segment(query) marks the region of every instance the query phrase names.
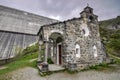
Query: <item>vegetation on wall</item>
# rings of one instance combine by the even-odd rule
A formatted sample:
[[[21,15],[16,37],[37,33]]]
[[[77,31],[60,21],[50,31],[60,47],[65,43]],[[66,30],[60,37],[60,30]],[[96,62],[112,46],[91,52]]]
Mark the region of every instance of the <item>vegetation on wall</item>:
[[[48,64],[53,64],[54,63],[51,58],[48,58],[47,60]]]
[[[35,45],[30,46],[23,50],[23,54],[27,54],[30,53],[28,54],[33,53],[39,51],[39,46],[37,42]]]

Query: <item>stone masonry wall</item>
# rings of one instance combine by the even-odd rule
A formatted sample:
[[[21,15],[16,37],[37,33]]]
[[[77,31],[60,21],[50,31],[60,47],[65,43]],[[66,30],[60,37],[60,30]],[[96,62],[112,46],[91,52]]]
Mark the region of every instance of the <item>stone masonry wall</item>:
[[[43,35],[45,40],[49,41],[49,39],[50,35],[54,33],[57,34],[57,33],[61,34],[63,38],[62,45],[62,65],[69,66],[76,66],[76,65],[73,64],[77,64],[77,67],[77,68],[81,69],[89,67],[89,66],[101,63],[106,60],[106,54],[103,49],[103,47],[101,43],[99,31],[99,26],[97,18],[98,16],[93,14],[93,9],[88,6],[80,13],[81,17],[80,18],[76,18],[62,22],[58,22],[53,24],[43,26],[43,30],[44,34]],[[55,54],[58,54],[57,50],[55,53]],[[56,57],[58,55],[54,56]],[[57,60],[57,59],[58,58],[54,59]]]
[[[58,23],[50,25],[47,25],[43,27],[44,33],[44,37],[47,41],[49,37],[52,33],[56,32],[59,33],[64,37],[63,46],[63,53],[64,51],[63,55],[72,55],[72,59],[71,57],[70,60],[66,60],[69,58],[64,58],[64,63],[66,63],[66,62],[71,60],[71,62],[75,62],[79,64],[88,64],[88,63],[92,65],[99,63],[101,63],[103,60],[105,56],[105,54],[102,49],[101,46],[100,36],[99,32],[99,28],[98,24],[89,22],[88,23],[84,23],[83,19],[77,18],[78,19],[74,19],[66,21],[62,23]],[[74,55],[76,55],[75,48],[75,47],[77,43],[80,47],[80,58],[78,58]],[[87,26],[89,31],[89,35],[87,36],[84,35],[82,31],[84,29],[85,25]],[[97,55],[95,58],[94,55],[93,48],[94,44],[97,48]]]

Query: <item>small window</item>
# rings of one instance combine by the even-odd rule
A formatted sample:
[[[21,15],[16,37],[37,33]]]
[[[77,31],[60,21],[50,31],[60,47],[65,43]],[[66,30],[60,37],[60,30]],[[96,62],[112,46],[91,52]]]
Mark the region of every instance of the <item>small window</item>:
[[[85,30],[83,29],[82,28],[82,33],[85,34]]]
[[[87,25],[87,24],[84,23],[80,26],[82,26],[82,29],[81,34],[85,36],[88,36],[90,33],[89,29]]]
[[[92,22],[93,18],[91,15],[89,18]]]
[[[93,52],[95,58],[96,57],[98,56],[97,52],[97,48],[94,44],[93,48]]]
[[[76,54],[78,54],[78,50],[80,49],[76,48]]]
[[[81,54],[80,56],[80,47],[77,43],[75,49],[76,57],[80,58]]]

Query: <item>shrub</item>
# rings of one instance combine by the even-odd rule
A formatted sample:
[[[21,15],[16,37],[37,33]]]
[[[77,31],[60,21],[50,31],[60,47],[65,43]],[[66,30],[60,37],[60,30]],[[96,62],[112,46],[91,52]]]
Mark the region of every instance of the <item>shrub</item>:
[[[23,50],[23,54],[25,54],[37,52],[39,51],[39,47],[37,42],[35,45],[30,46]]]
[[[51,58],[48,58],[47,60],[48,64],[53,64],[54,63]]]
[[[94,66],[90,66],[89,69],[102,70],[106,69],[104,68],[109,68],[109,64],[105,63],[101,63],[99,64]]]

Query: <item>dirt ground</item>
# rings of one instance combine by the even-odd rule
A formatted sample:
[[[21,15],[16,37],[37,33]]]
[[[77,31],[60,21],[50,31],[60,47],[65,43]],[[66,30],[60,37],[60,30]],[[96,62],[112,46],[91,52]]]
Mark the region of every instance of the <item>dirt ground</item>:
[[[38,70],[34,68],[28,67],[26,67],[22,69],[17,70],[7,74],[0,76],[0,80],[120,80],[120,67],[119,65],[115,71],[110,70],[112,71],[97,71],[93,70],[85,71],[73,74],[70,74],[66,72],[55,73],[48,76],[42,77],[40,76]]]

